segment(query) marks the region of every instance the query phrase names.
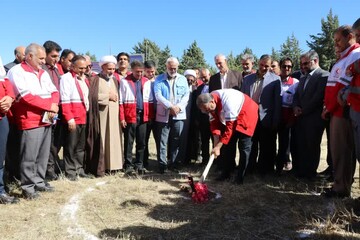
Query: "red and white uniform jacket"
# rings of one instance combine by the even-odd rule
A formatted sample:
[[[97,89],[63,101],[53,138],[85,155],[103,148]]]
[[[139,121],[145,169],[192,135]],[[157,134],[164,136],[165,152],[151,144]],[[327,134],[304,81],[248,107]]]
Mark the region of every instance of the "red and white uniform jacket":
[[[52,103],[58,104],[59,100],[59,93],[52,81],[49,74],[45,71],[41,69],[37,72],[29,65],[25,62],[20,63],[9,70],[8,77],[13,86],[17,102],[12,107],[12,112],[14,116],[15,123],[17,124],[19,130],[23,130],[46,126],[50,124],[42,122],[42,116],[45,111],[50,111]]]
[[[1,99],[6,96],[8,96],[14,99],[15,99],[15,95],[13,89],[13,88],[10,82],[7,78],[0,78],[0,99]],[[0,109],[0,120],[7,114],[3,112],[2,113]]]
[[[64,122],[68,123],[70,121],[75,121],[76,124],[86,124],[86,118],[88,107],[88,96],[84,96],[84,94],[78,81],[76,73],[71,70],[71,71],[65,74],[61,77],[60,84],[60,99],[64,121]],[[89,83],[86,78],[85,81],[88,88]]]
[[[348,75],[352,76],[352,79],[350,83],[349,95],[347,100],[351,108],[355,111],[360,112],[360,56],[358,60],[357,60],[348,67]]]
[[[286,81],[281,81],[281,91],[282,103],[281,116],[282,114],[281,120],[281,124],[290,124],[294,123],[295,119],[295,116],[294,116],[292,107],[293,103],[293,98],[295,94],[298,84],[299,80],[290,76],[288,76]]]
[[[330,74],[328,78],[327,84],[325,90],[325,95],[324,104],[327,110],[332,114],[338,117],[343,117],[343,108],[338,104],[337,100],[337,96],[340,90],[346,86],[350,84],[352,78],[346,74],[346,68],[350,65],[355,61],[360,58],[360,44],[354,44],[347,49],[341,53],[341,57],[333,66]]]
[[[120,120],[124,120],[128,123],[136,123],[136,115],[137,117],[136,108],[136,88],[135,84],[133,80],[133,75],[131,74],[122,79],[121,78],[119,89],[120,118]],[[143,121],[146,122],[154,118],[153,92],[151,86],[151,81],[144,77],[142,77],[141,79],[143,102]]]
[[[220,141],[224,144],[228,144],[232,135],[234,131],[240,132],[250,137],[253,135],[255,130],[258,119],[258,104],[254,102],[251,98],[241,92],[237,90],[231,89],[222,89],[220,90],[216,90],[210,93],[213,97],[216,104],[216,108],[215,111],[210,113],[210,128],[213,135],[220,135]]]

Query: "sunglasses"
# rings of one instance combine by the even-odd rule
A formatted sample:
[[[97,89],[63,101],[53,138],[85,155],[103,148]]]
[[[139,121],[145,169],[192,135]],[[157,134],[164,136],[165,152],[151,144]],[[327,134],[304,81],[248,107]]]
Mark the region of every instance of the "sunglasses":
[[[292,65],[282,65],[281,67],[285,69],[286,68],[292,68]]]
[[[86,68],[92,68],[93,67],[92,63],[91,65],[87,65]]]

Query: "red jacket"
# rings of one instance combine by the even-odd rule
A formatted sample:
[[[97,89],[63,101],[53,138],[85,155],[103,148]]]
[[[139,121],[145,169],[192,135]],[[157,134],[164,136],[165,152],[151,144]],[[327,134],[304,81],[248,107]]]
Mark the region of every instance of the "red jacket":
[[[358,112],[360,112],[360,66],[360,59],[359,59],[349,66],[349,70],[351,73],[353,77],[353,78],[350,84],[350,90],[347,101],[352,109]]]
[[[137,117],[136,108],[136,88],[135,84],[133,80],[133,75],[131,74],[124,78],[120,81],[119,92],[120,114],[120,120],[124,120],[128,123],[136,123],[136,115]],[[144,77],[142,77],[141,80],[143,100],[143,121],[146,122],[154,118],[153,92],[151,86],[151,81]]]
[[[76,124],[86,124],[86,119],[87,113],[85,104],[84,100],[84,96],[80,86],[76,78],[76,74],[71,70],[71,71],[65,74],[61,77],[60,84],[60,94],[62,110],[63,117],[64,123],[68,123],[69,120],[74,119]],[[88,87],[89,85],[87,78],[85,81]]]
[[[1,99],[6,96],[10,96],[11,98],[15,99],[15,95],[13,89],[13,88],[9,80],[5,78],[6,79],[0,79],[0,99]],[[0,119],[6,115],[6,113],[4,113],[0,112]]]
[[[338,117],[343,117],[343,108],[338,104],[337,97],[338,94],[341,89],[350,84],[351,78],[347,77],[345,72],[347,67],[355,61],[355,55],[360,49],[360,44],[354,44],[353,46],[349,47],[347,51],[343,55],[333,66],[331,72],[329,76],[325,90],[324,104],[328,112]]]
[[[216,108],[215,111],[210,113],[210,128],[213,135],[220,135],[220,141],[224,144],[228,144],[232,135],[234,131],[240,132],[250,137],[253,135],[255,130],[258,119],[258,104],[254,102],[251,98],[241,92],[237,90],[231,89],[223,89],[219,90],[216,90],[210,93],[213,97],[216,104]]]
[[[45,111],[50,111],[52,103],[58,104],[59,100],[59,94],[48,73],[41,68],[36,75],[33,68],[25,62],[20,63],[9,70],[8,77],[13,86],[15,95],[17,96],[17,102],[12,106],[14,118],[19,130],[23,130],[46,126],[50,124],[42,122],[42,117]]]

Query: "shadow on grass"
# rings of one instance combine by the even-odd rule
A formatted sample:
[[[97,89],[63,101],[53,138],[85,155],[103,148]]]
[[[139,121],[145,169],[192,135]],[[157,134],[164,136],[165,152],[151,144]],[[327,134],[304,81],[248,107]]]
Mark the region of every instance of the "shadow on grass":
[[[223,195],[221,199],[210,201],[205,204],[195,204],[181,195],[180,191],[170,190],[160,190],[156,193],[165,197],[170,204],[159,204],[150,209],[146,216],[152,220],[151,226],[145,223],[135,226],[128,226],[116,228],[106,228],[97,233],[101,239],[246,239],[330,239],[360,239],[350,233],[359,232],[359,220],[353,215],[343,216],[347,209],[354,209],[357,204],[356,200],[350,199],[343,201],[323,198],[317,194],[324,186],[324,180],[309,181],[296,179],[290,175],[280,177],[251,175],[246,177],[244,185],[235,185],[228,182],[212,182],[213,175],[209,177],[208,186]],[[175,173],[163,174],[151,173],[141,178],[151,181],[164,181],[173,186],[177,186],[185,178]],[[127,204],[148,207],[148,205],[136,200],[129,202],[123,202],[121,206],[126,208]],[[306,230],[310,230],[311,234],[305,235]],[[190,168],[188,169],[193,172],[199,171]],[[341,233],[334,231],[342,229]]]
[[[215,189],[221,189],[222,199],[211,201],[205,204],[196,204],[179,196],[178,198],[169,198],[172,204],[163,204],[157,205],[151,209],[147,216],[156,222],[156,227],[143,225],[137,226],[131,226],[115,229],[103,229],[97,234],[104,239],[294,239],[298,236],[297,229],[301,228],[300,217],[309,217],[313,214],[321,214],[318,212],[312,212],[302,206],[302,203],[312,205],[309,203],[319,202],[319,196],[315,196],[307,194],[299,195],[285,189],[281,189],[280,185],[276,186],[273,185],[269,186],[262,181],[255,181],[257,182],[240,186],[232,185],[229,183],[211,183]],[[162,190],[157,193],[165,196],[176,193],[176,191],[166,191]],[[162,223],[173,224],[173,228],[161,227]],[[171,184],[175,184],[174,180]]]

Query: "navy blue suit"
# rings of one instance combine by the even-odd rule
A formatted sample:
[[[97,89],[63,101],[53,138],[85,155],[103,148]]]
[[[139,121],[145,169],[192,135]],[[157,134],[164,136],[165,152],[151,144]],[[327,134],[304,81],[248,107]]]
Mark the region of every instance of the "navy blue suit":
[[[257,156],[258,158],[258,171],[263,174],[274,172],[274,167],[276,155],[276,130],[280,122],[281,114],[281,82],[280,77],[268,71],[264,76],[261,94],[259,98],[259,120],[253,138],[252,148],[249,161],[248,172],[253,172],[255,169]],[[254,84],[258,78],[256,73],[245,76],[240,90],[252,98],[252,95]],[[258,154],[259,148],[260,144],[260,151]]]

